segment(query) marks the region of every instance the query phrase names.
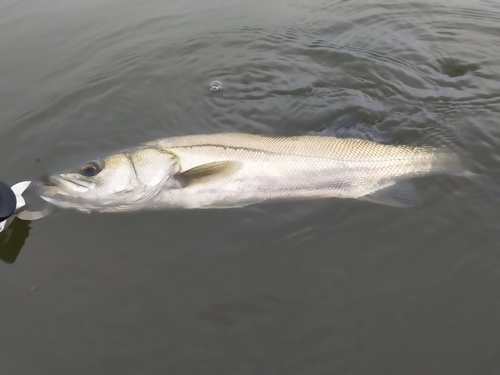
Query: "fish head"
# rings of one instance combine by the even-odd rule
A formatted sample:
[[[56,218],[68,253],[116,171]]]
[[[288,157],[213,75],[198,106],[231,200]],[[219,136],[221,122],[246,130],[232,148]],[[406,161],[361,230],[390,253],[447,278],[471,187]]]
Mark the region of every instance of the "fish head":
[[[152,147],[138,148],[106,157],[98,160],[93,160],[83,164],[78,170],[51,176],[46,183],[37,187],[37,193],[45,200],[57,206],[64,208],[74,208],[83,212],[97,211],[102,212],[131,211],[141,208],[161,190],[166,181],[178,171],[177,159],[175,155],[164,150]]]

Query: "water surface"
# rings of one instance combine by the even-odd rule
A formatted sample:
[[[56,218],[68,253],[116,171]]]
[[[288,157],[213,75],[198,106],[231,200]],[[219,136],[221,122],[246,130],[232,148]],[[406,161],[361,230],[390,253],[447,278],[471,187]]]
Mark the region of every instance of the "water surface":
[[[0,3],[0,177],[9,183],[38,178],[146,140],[176,135],[233,131],[269,134],[303,134],[314,131],[347,114],[363,119],[368,131],[391,143],[453,146],[463,157],[476,179],[447,176],[422,179],[416,184],[423,197],[423,205],[405,210],[350,200],[333,200],[260,205],[255,209],[87,215],[63,210],[35,223],[16,222],[0,239],[0,373],[5,374],[371,374],[497,374],[500,369],[500,195],[495,194],[500,183],[500,3],[491,1],[250,1],[209,1],[25,0]],[[220,80],[224,90],[211,92],[209,83]]]

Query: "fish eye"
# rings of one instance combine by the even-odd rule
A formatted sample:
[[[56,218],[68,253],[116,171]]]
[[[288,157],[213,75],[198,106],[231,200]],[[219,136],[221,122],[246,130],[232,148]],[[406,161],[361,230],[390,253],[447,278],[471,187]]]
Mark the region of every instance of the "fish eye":
[[[80,168],[80,172],[83,176],[90,177],[95,176],[99,173],[101,172],[102,168],[101,164],[96,161],[92,161],[85,164]]]

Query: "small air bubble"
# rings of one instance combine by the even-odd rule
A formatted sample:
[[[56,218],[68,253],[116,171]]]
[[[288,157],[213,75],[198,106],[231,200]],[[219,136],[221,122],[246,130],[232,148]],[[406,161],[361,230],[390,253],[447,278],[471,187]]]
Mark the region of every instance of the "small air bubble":
[[[223,89],[222,85],[220,81],[212,81],[210,84],[210,90],[213,91],[219,91]]]

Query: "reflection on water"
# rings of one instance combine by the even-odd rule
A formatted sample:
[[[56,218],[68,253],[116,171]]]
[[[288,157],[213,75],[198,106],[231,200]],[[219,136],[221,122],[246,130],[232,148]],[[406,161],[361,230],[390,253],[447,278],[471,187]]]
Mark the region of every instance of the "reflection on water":
[[[21,250],[24,245],[27,238],[28,238],[31,227],[29,221],[15,219],[6,230],[0,233],[0,259],[6,263],[10,264],[15,262]]]

